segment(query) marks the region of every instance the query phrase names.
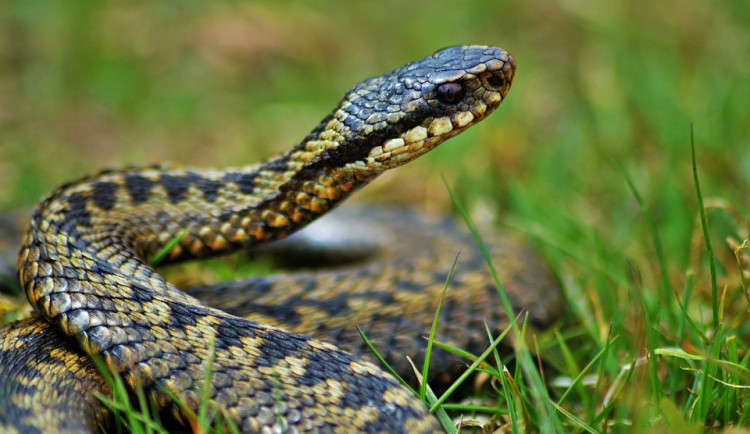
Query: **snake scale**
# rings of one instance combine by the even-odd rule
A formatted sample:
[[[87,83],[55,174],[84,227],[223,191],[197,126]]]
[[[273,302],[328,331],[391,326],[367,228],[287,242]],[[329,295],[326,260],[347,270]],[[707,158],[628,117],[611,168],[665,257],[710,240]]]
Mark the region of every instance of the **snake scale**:
[[[363,211],[339,210],[346,223],[332,223],[329,233],[360,232],[371,222],[414,227],[389,237],[372,228],[362,250],[383,247],[389,262],[325,271],[301,271],[288,278],[269,277],[196,288],[187,294],[165,280],[147,261],[179,234],[179,239],[165,260],[175,262],[249,249],[288,236],[326,212],[387,169],[404,164],[487,117],[504,100],[515,74],[515,60],[502,49],[485,46],[452,47],[356,85],[305,139],[286,154],[257,165],[221,170],[153,166],[106,170],[59,187],[35,208],[19,251],[17,265],[20,284],[37,315],[0,327],[0,429],[11,432],[90,431],[106,423],[108,414],[94,395],[111,393],[89,356],[103,359],[108,370],[121,375],[131,390],[142,389],[154,404],[189,422],[190,413],[174,403],[173,396],[194,412],[207,395],[210,411],[225,417],[243,432],[435,432],[441,429],[424,404],[380,368],[368,361],[355,327],[359,324],[401,372],[408,371],[404,356],[420,360],[439,295],[457,247],[465,249],[442,315],[437,339],[472,350],[486,346],[485,320],[495,329],[507,323],[481,260],[468,235],[445,221],[376,208]],[[491,244],[515,306],[531,309],[531,316],[543,322],[552,318],[560,299],[550,278],[528,249],[511,239]],[[443,353],[434,363],[448,369],[452,359]],[[410,241],[420,231],[425,232],[421,242]]]

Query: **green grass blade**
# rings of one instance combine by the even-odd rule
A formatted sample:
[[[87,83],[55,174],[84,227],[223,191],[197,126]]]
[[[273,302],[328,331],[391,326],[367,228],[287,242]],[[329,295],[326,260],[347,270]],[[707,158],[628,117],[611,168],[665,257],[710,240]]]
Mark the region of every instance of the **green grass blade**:
[[[148,261],[148,265],[152,266],[152,267],[157,265],[164,260],[171,250],[180,243],[180,242],[188,232],[188,229],[184,229],[174,237],[171,239]]]
[[[692,171],[696,196],[697,198],[700,217],[703,234],[709,260],[709,267],[711,278],[712,312],[714,331],[717,332],[719,328],[718,288],[717,283],[715,259],[709,232],[706,214],[698,176],[695,150],[694,131],[693,125],[691,122],[690,132],[692,167]]]
[[[498,415],[506,415],[509,413],[502,409],[497,406],[492,406],[477,404],[451,403],[446,403],[441,406],[446,410],[467,413],[482,413]]]
[[[419,396],[424,401],[426,396],[427,380],[429,372],[429,367],[433,344],[439,316],[443,303],[445,299],[448,287],[453,276],[458,259],[460,255],[460,249],[454,258],[444,285],[432,322],[428,341],[425,353],[425,358],[422,370],[422,376],[423,380],[420,384]]]
[[[595,434],[600,433],[598,431],[587,424],[581,419],[568,411],[556,403],[552,402],[551,405],[558,411],[569,419],[574,425],[583,430],[590,433]]]
[[[684,339],[684,332],[686,325],[689,325],[694,335],[700,340],[703,345],[707,345],[711,342],[705,337],[705,334],[690,316],[687,311],[691,297],[694,284],[694,273],[688,271],[683,290],[682,299],[684,303],[681,300],[679,295],[675,292],[675,298],[682,313],[677,335],[678,343]]]
[[[112,373],[100,356],[90,356],[92,360],[112,391],[112,396],[103,396],[98,393],[94,395],[114,414],[115,429],[120,432],[124,426],[129,433],[142,434],[156,432],[162,434],[168,433],[158,419],[152,418],[146,398],[142,388],[137,388],[135,402],[131,400],[129,391],[120,375]],[[134,407],[136,401],[140,408]]]
[[[476,360],[477,356],[464,350],[439,341],[435,341],[435,345],[442,349],[451,353],[459,357],[472,361]]]
[[[520,330],[516,322],[512,321],[510,325],[514,332],[514,347],[522,369],[527,376],[531,383],[531,390],[537,404],[538,409],[542,414],[539,418],[542,424],[542,429],[548,431],[562,432],[563,428],[552,404],[546,388],[534,364]],[[442,179],[453,202],[471,233],[489,268],[499,295],[508,318],[516,318],[503,285],[500,280],[489,252],[469,214],[454,191],[450,187],[445,179]]]
[[[726,422],[734,419],[734,415],[740,407],[740,403],[738,400],[736,387],[727,387],[727,391],[724,395],[725,397],[724,412],[723,417]],[[725,340],[725,344],[728,361],[734,364],[739,365],[737,338],[734,334]],[[727,372],[726,381],[731,384],[741,384],[741,380],[732,373]]]
[[[507,384],[514,398],[521,410],[521,415],[523,419],[524,432],[527,434],[531,434],[531,418],[522,396],[521,392],[516,382],[511,375],[507,368],[503,368],[503,375],[505,379],[504,385]],[[518,432],[517,426],[512,426],[514,432]],[[509,409],[511,408],[509,404]]]
[[[575,375],[575,377],[568,388],[558,400],[557,403],[562,404],[567,396],[575,389],[582,400],[582,404],[587,407],[590,405],[590,397],[589,397],[581,384],[581,381],[585,373],[586,369],[592,366],[602,352],[593,359],[584,370],[580,370],[577,364],[574,356],[565,341],[561,338],[560,334],[556,331],[555,336],[557,340],[558,346],[561,350],[566,366],[566,371],[569,375],[571,374]]]
[[[423,400],[430,409],[430,412],[434,413],[446,432],[450,434],[454,434],[456,431],[452,421],[445,410],[442,407],[442,403],[437,403],[437,397],[428,385],[425,388],[425,397]],[[412,392],[416,396],[421,397],[419,393],[412,388],[385,360],[366,336],[358,325],[357,330],[366,345],[383,367],[392,375],[396,378],[398,382]],[[426,379],[422,378],[421,384],[426,384]]]
[[[420,396],[418,392],[413,389],[386,361],[369,340],[365,334],[359,326],[356,326],[358,332],[361,337],[368,348],[379,362],[390,374],[394,376],[400,384],[404,386],[417,396]]]
[[[441,404],[435,409],[434,413],[443,428],[447,434],[456,434],[457,430],[452,421],[450,417],[447,413],[443,405]],[[430,407],[437,403],[437,398],[432,389],[427,384],[426,388],[425,403]],[[422,384],[426,384],[427,383],[426,379],[423,379]]]
[[[562,405],[562,404],[570,393],[576,388],[578,389],[579,393],[586,393],[582,388],[581,383],[583,379],[586,374],[606,353],[608,351],[609,345],[605,345],[605,347],[597,353],[585,367],[579,371],[577,376],[573,378],[570,385],[560,397],[557,402],[558,405]],[[588,405],[593,405],[590,401],[586,401]]]
[[[630,271],[632,291],[637,295],[641,302],[641,308],[645,322],[646,346],[649,355],[648,359],[648,373],[652,392],[654,395],[654,402],[657,408],[658,413],[658,406],[664,393],[657,371],[657,361],[654,351],[658,345],[660,337],[658,331],[658,326],[660,321],[659,308],[654,309],[650,308],[645,297],[641,286],[640,281],[637,277],[639,274],[631,261],[628,261]]]
[[[596,412],[596,407],[599,403],[600,389],[601,389],[606,372],[606,366],[608,359],[610,349],[617,339],[617,337],[612,337],[612,326],[610,325],[604,347],[602,351],[601,362],[597,374],[597,380],[594,389],[594,396],[590,403],[590,407],[588,410],[588,418],[590,422],[593,420]],[[606,431],[606,419],[604,425]]]
[[[622,175],[628,187],[639,206],[648,224],[653,245],[655,250],[660,272],[660,300],[664,311],[669,315],[668,320],[669,324],[673,322],[672,313],[670,306],[670,298],[672,294],[668,278],[667,263],[660,235],[654,219],[649,207],[647,207],[629,174],[621,164],[612,158],[612,162]]]
[[[429,411],[433,411],[447,399],[477,368],[495,349],[506,335],[510,329],[508,328],[495,339],[491,344],[451,385],[441,396]]]
[[[691,416],[691,422],[704,422],[708,416],[710,408],[715,398],[716,383],[714,379],[718,368],[715,363],[704,363],[704,367],[699,378],[700,382],[700,386],[695,392],[696,394],[695,409]],[[722,340],[718,339],[714,339],[709,351],[709,357],[713,359],[718,359],[721,349]]]
[[[502,360],[499,356],[498,352],[495,349],[493,352],[495,357],[497,372],[492,374],[495,378],[499,378],[501,382],[503,396],[507,405],[508,413],[510,424],[511,433],[515,434],[519,431],[518,424],[518,418],[513,394],[511,394],[511,387],[508,380],[508,377],[506,376],[507,370],[502,364]],[[489,342],[493,342],[495,339],[488,325],[485,322],[485,327]],[[506,331],[510,330],[509,326]]]

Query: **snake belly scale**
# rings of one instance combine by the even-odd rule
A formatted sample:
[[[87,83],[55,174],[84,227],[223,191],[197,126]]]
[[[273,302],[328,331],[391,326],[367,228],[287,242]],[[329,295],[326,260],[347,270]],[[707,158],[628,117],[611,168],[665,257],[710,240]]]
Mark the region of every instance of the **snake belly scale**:
[[[330,210],[354,191],[384,171],[412,160],[486,117],[503,101],[515,74],[515,62],[507,52],[492,46],[451,47],[387,73],[364,81],[348,91],[335,109],[298,145],[280,157],[253,166],[220,170],[177,168],[164,165],[108,170],[64,185],[45,198],[34,211],[18,256],[19,281],[28,299],[45,323],[36,317],[0,328],[0,397],[9,398],[0,404],[0,427],[47,424],[33,401],[45,369],[77,377],[92,390],[107,389],[93,372],[87,354],[102,358],[108,369],[123,376],[129,388],[143,388],[155,404],[180,412],[170,395],[178,397],[188,408],[197,409],[207,386],[211,411],[218,411],[244,432],[276,431],[281,432],[355,430],[369,432],[433,432],[441,428],[422,403],[377,366],[331,344],[269,324],[241,318],[205,304],[176,288],[148,265],[148,260],[179,233],[179,242],[168,254],[167,261],[173,262],[221,254],[283,238]],[[79,402],[82,420],[95,426],[105,417],[99,412],[84,412],[88,404]],[[50,378],[41,382],[62,388],[71,387],[66,381]],[[209,384],[204,384],[209,360],[212,366]],[[31,359],[46,356],[50,366]]]

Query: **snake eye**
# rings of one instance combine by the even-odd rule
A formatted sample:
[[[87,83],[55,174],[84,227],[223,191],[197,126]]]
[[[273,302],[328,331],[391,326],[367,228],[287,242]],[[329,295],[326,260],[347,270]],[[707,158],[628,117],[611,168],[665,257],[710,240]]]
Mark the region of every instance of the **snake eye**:
[[[448,83],[440,85],[437,89],[437,97],[442,103],[450,105],[454,104],[463,99],[465,91],[462,85],[457,83]]]

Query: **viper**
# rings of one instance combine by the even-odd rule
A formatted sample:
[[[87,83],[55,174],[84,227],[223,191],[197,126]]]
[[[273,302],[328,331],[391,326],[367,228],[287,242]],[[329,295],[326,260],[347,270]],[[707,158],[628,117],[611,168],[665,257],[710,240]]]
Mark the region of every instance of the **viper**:
[[[361,257],[378,250],[380,257],[331,270],[295,272],[290,276],[224,283],[183,292],[158,273],[149,261],[170,246],[162,263],[171,263],[245,250],[256,251],[289,235],[336,207],[341,201],[385,171],[410,161],[487,117],[504,101],[515,75],[515,61],[505,50],[487,46],[450,47],[354,86],[310,134],[285,154],[258,165],[217,170],[158,165],[108,170],[65,184],[46,197],[33,211],[18,254],[17,267],[20,285],[37,314],[0,328],[0,428],[19,432],[90,431],[107,422],[108,414],[96,396],[112,393],[91,358],[103,361],[107,370],[122,377],[131,391],[143,390],[152,403],[184,421],[203,404],[244,432],[354,431],[371,432],[435,432],[441,428],[422,402],[384,370],[370,362],[355,327],[359,325],[402,371],[408,372],[405,356],[421,361],[429,329],[452,257],[460,247],[462,258],[441,314],[438,339],[466,349],[486,345],[485,321],[497,329],[507,323],[481,257],[465,231],[440,219],[428,219],[409,212],[373,208],[363,211],[341,210],[345,223],[334,223],[311,237],[365,234]],[[553,283],[528,248],[510,238],[491,243],[493,255],[511,282],[508,290],[515,307],[530,309],[533,318],[548,322],[559,303]],[[444,353],[437,363],[449,369],[453,359]],[[413,228],[393,232],[387,225]]]

